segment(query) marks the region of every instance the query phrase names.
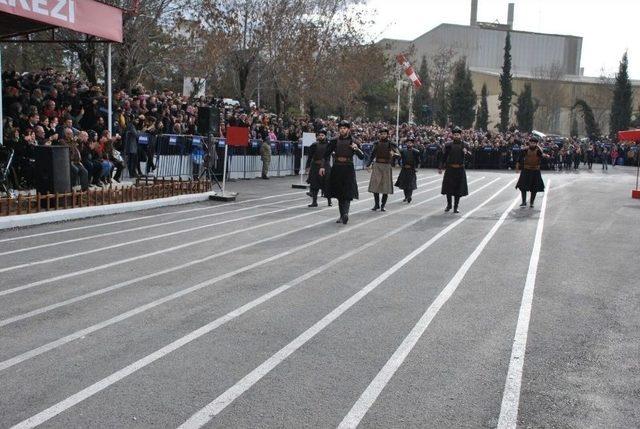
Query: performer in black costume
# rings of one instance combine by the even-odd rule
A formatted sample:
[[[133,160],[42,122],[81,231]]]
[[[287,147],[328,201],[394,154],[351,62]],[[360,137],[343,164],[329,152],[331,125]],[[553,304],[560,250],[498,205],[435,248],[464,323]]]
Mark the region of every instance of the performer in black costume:
[[[539,141],[537,136],[534,135],[529,138],[529,146],[521,152],[520,160],[516,165],[516,171],[522,167],[519,179],[516,185],[516,189],[520,189],[522,196],[522,202],[520,207],[527,207],[526,196],[527,192],[531,192],[530,201],[530,207],[533,208],[537,192],[544,192],[545,188],[540,169],[542,158],[549,158],[549,155],[545,155],[542,150],[538,145]]]
[[[405,197],[404,202],[411,203],[413,191],[417,189],[416,167],[420,161],[420,151],[414,147],[414,141],[413,137],[409,137],[406,142],[408,148],[401,150],[401,160],[402,168],[395,185],[404,191],[404,195]]]
[[[359,196],[353,159],[354,154],[360,159],[364,159],[364,154],[351,135],[350,129],[352,125],[347,121],[341,121],[339,124],[339,137],[330,141],[324,155],[325,165],[319,172],[320,176],[325,176],[330,163],[331,153],[335,154],[335,159],[328,182],[328,186],[326,198],[338,198],[340,217],[335,223],[340,223],[347,224],[350,204],[353,199],[359,199]]]
[[[392,160],[400,156],[396,145],[389,140],[389,130],[383,127],[379,132],[379,140],[374,143],[370,159],[367,165],[367,169],[371,172],[371,176],[368,191],[373,193],[375,202],[372,210],[375,211],[379,210],[384,212],[389,193],[393,195],[393,176],[391,164]],[[380,200],[380,194],[382,194],[382,200]]]
[[[320,190],[326,195],[327,193],[327,181],[330,174],[330,166],[326,166],[325,172],[325,176],[320,176],[320,171],[324,165],[325,154],[328,146],[328,142],[326,138],[327,134],[327,130],[323,128],[316,133],[317,141],[312,144],[309,148],[306,164],[306,168],[308,176],[307,182],[311,188],[309,194],[312,198],[312,203],[307,207],[318,207],[317,199]],[[328,198],[328,206],[332,206],[331,198]]]
[[[462,141],[462,131],[459,127],[455,127],[453,131],[453,141],[445,144],[442,160],[439,170],[439,174],[442,174],[443,167],[445,170],[441,194],[446,195],[447,201],[445,212],[449,212],[452,207],[452,196],[454,200],[454,213],[459,213],[459,202],[461,197],[468,195],[468,188],[466,174],[464,166],[464,159],[465,155],[468,151],[468,145]]]

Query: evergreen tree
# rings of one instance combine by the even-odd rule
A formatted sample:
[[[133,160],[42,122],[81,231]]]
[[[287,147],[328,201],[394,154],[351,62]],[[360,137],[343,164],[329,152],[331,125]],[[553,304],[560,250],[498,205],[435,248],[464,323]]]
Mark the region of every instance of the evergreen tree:
[[[436,89],[434,100],[434,117],[436,124],[442,127],[448,126],[447,125],[449,117],[449,110],[448,101],[446,96],[446,92],[445,83],[443,82],[440,87]]]
[[[518,97],[517,102],[517,108],[516,117],[519,130],[530,133],[533,129],[534,116],[537,109],[532,96],[532,89],[530,84],[525,84],[524,88]]]
[[[628,54],[625,52],[620,63],[619,70],[616,76],[610,119],[610,135],[613,139],[617,139],[617,135],[618,131],[628,130],[631,121],[633,98],[632,89],[628,74]]]
[[[487,101],[488,93],[486,83],[484,83],[481,92],[481,100],[480,105],[477,112],[476,125],[476,129],[487,131],[488,129],[489,122],[488,99]]]
[[[500,122],[498,127],[501,132],[507,131],[509,125],[511,101],[513,93],[512,84],[512,76],[511,71],[512,65],[510,32],[508,32],[505,41],[504,54],[504,58],[502,72],[500,76],[500,82],[501,92],[499,99]]]
[[[586,133],[588,137],[592,140],[598,139],[601,135],[601,131],[596,120],[592,109],[587,102],[581,99],[577,99],[573,107],[573,111],[578,107],[582,110],[582,114],[585,122]]]
[[[456,125],[466,128],[472,128],[475,117],[475,109],[477,96],[474,90],[470,72],[466,65],[466,60],[462,59],[455,64],[453,80],[448,90],[448,96],[451,115],[451,121]]]
[[[421,125],[431,125],[433,121],[432,105],[433,101],[431,97],[431,81],[426,56],[423,56],[418,73],[422,83],[422,87],[417,90],[415,96],[413,109],[415,113],[416,122]]]

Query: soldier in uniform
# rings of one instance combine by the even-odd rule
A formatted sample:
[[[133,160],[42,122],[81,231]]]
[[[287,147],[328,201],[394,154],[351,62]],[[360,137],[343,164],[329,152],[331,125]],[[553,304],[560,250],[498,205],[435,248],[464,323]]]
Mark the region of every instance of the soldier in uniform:
[[[330,164],[331,154],[335,154],[335,160],[329,177],[326,198],[338,198],[340,217],[335,223],[340,223],[347,224],[350,204],[353,199],[359,199],[358,189],[353,161],[354,154],[360,159],[364,159],[364,154],[351,135],[351,126],[350,122],[342,120],[339,124],[339,134],[337,138],[330,141],[324,155],[325,166],[319,172],[320,176],[325,177]]]
[[[375,203],[372,209],[374,211],[380,210],[384,213],[386,204],[389,194],[393,194],[393,179],[391,162],[395,158],[400,156],[396,145],[389,140],[389,132],[387,128],[382,128],[379,132],[379,140],[374,143],[367,169],[371,172],[371,176],[368,191],[373,194]],[[382,200],[380,200],[380,194],[382,194]]]
[[[323,128],[316,133],[317,141],[310,146],[306,164],[306,168],[308,176],[307,182],[310,187],[310,192],[309,194],[312,198],[312,202],[308,207],[318,207],[317,201],[319,190],[326,194],[326,186],[327,180],[330,174],[329,166],[326,166],[324,176],[320,176],[320,170],[324,165],[325,154],[328,146],[328,142],[326,138],[327,134],[327,130]],[[332,206],[331,198],[328,198],[328,206]]]
[[[530,207],[533,208],[537,192],[544,192],[545,188],[540,169],[542,158],[549,158],[550,156],[544,154],[542,150],[538,145],[539,141],[537,136],[532,135],[529,140],[529,144],[527,148],[522,151],[520,160],[516,165],[516,171],[522,167],[519,179],[516,185],[516,189],[520,189],[522,196],[522,202],[520,207],[527,207],[526,196],[527,192],[531,192],[530,201]]]
[[[407,148],[401,151],[401,160],[402,168],[395,185],[396,186],[403,190],[405,198],[404,198],[403,202],[411,203],[413,191],[417,189],[416,167],[420,160],[420,151],[414,147],[414,137],[409,137],[406,142]]]
[[[446,195],[447,201],[445,212],[449,212],[452,207],[452,199],[454,199],[454,206],[453,204],[454,213],[459,213],[459,202],[461,197],[468,195],[468,188],[464,162],[465,155],[468,151],[467,144],[462,141],[462,131],[459,127],[455,127],[453,131],[453,141],[445,144],[441,163],[439,169],[439,174],[442,174],[443,167],[445,169],[442,187],[441,194]]]
[[[263,136],[263,141],[260,148],[260,155],[262,163],[262,171],[261,178],[267,180],[269,179],[268,175],[271,159],[271,147],[269,142],[268,135]]]

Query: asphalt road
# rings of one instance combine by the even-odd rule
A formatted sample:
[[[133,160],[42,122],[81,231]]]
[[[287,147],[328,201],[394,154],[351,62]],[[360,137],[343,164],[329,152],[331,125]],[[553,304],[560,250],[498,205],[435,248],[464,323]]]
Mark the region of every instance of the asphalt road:
[[[367,172],[359,173],[361,200],[353,204],[349,225],[336,225],[337,207],[310,209],[304,191],[290,189],[296,178],[232,182],[229,188],[240,193],[237,203],[201,203],[0,232],[0,427],[111,428],[203,427],[277,428],[575,427],[640,428],[640,202],[630,199],[636,171],[617,167],[604,173],[600,170],[543,174],[548,190],[537,198],[535,209],[520,208],[513,172],[468,171],[471,195],[461,201],[461,214],[443,213],[444,198],[439,195],[440,177],[432,170],[421,170],[413,204],[403,204],[401,192],[390,197],[387,213],[371,212],[371,195],[366,192]]]

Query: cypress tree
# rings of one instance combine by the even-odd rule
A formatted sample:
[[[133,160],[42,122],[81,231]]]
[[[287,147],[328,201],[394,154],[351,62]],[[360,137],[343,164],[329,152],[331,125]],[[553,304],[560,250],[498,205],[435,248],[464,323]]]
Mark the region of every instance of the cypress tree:
[[[441,83],[439,88],[437,88],[434,101],[435,111],[435,121],[439,126],[443,127],[447,126],[448,121],[449,117],[449,110],[448,101],[446,95],[445,82]]]
[[[532,89],[530,84],[525,84],[524,88],[518,97],[517,102],[517,108],[516,117],[519,130],[530,133],[533,129],[534,115],[535,115],[536,107],[533,100],[532,93]]]
[[[617,141],[617,135],[618,131],[628,130],[631,122],[633,98],[632,89],[628,74],[628,54],[625,52],[620,63],[619,70],[616,76],[610,119],[610,136]]]
[[[416,113],[416,123],[423,125],[431,125],[433,121],[432,105],[432,101],[430,92],[431,88],[431,81],[426,56],[423,56],[418,73],[422,83],[422,87],[417,90],[415,95],[413,108]]]
[[[488,92],[487,88],[486,83],[484,83],[481,92],[481,100],[479,108],[477,112],[476,125],[476,129],[487,131],[488,129],[489,118],[488,103]]]
[[[508,32],[505,41],[504,54],[504,58],[502,72],[500,76],[500,81],[501,93],[499,97],[500,124],[498,128],[502,132],[507,132],[509,125],[511,101],[513,93],[512,84],[512,76],[511,71],[512,65],[510,32]]]
[[[451,121],[456,125],[466,128],[472,128],[475,117],[476,95],[474,90],[470,72],[466,66],[466,60],[462,59],[455,64],[453,80],[448,92],[449,104],[451,112]]]

